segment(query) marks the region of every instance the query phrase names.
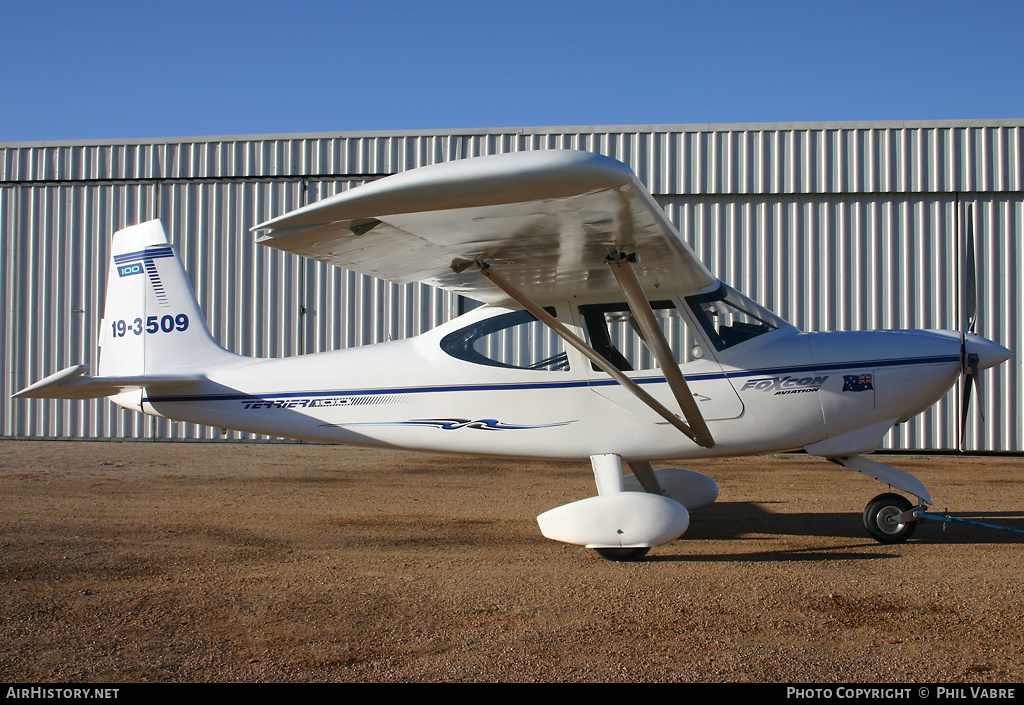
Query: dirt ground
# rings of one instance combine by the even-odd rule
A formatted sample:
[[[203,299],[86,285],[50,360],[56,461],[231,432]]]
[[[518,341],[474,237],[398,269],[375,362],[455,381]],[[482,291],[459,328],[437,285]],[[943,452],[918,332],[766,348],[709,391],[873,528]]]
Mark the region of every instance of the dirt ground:
[[[1024,535],[976,527],[923,522],[910,543],[887,547],[867,538],[860,520],[863,506],[886,487],[857,473],[802,455],[689,463],[721,485],[720,502],[693,515],[688,534],[636,563],[609,563],[588,550],[543,539],[533,517],[554,506],[595,494],[589,464],[485,459],[310,445],[0,441],[0,682],[504,681],[707,682],[1024,682]],[[918,475],[930,489],[938,512],[1024,529],[1024,458],[891,456],[887,462]]]

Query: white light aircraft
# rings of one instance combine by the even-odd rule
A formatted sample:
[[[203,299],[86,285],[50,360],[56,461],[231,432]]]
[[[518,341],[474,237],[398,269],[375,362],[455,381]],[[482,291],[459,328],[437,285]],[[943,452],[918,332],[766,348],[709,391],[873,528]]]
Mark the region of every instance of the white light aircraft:
[[[802,332],[720,281],[700,262],[632,171],[617,160],[587,152],[550,150],[471,158],[411,170],[346,191],[258,225],[261,244],[399,283],[422,281],[487,304],[415,338],[282,359],[247,358],[226,351],[212,339],[178,255],[157,220],[122,229],[113,235],[98,370],[73,365],[19,392],[16,397],[104,398],[139,412],[218,427],[320,442],[503,456],[591,460],[599,494],[544,512],[537,519],[544,536],[593,549],[610,560],[635,560],[686,532],[690,512],[716,501],[719,487],[705,474],[679,468],[654,469],[652,461],[805,451],[869,476],[917,498],[916,506],[900,494],[885,493],[869,502],[863,516],[868,532],[883,543],[905,541],[916,527],[915,513],[933,502],[923,484],[913,476],[863,456],[876,449],[887,430],[932,406],[965,374],[965,399],[979,371],[1009,359],[1009,350],[973,333],[974,294],[967,291],[972,321],[967,331]]]

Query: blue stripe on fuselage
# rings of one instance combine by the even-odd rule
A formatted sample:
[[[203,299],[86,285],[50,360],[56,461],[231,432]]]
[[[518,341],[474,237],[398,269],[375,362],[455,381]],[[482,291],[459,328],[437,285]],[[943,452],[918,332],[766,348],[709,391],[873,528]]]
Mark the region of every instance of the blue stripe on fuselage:
[[[334,396],[344,395],[353,396],[481,391],[498,391],[613,386],[619,384],[614,379],[602,380],[583,380],[504,384],[499,383],[391,388],[338,391],[267,392],[262,394],[222,394],[149,397],[142,398],[144,403],[214,401],[243,401],[276,398]],[[841,370],[961,362],[958,354],[907,359],[863,361],[817,365],[806,365],[694,375],[686,375],[687,381],[699,381],[719,379],[739,379],[747,377],[814,372],[835,372]],[[665,377],[632,378],[637,385],[665,383]]]

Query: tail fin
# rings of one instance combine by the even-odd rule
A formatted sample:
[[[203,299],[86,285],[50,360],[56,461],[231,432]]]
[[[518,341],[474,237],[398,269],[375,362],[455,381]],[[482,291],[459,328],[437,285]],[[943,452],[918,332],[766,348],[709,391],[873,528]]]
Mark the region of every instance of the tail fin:
[[[112,240],[104,316],[100,333],[100,350],[97,374],[101,377],[152,376],[181,372],[197,372],[210,367],[211,359],[230,355],[213,340],[176,248],[170,245],[160,220],[152,220],[116,232]]]
[[[97,375],[91,376],[87,365],[76,365],[53,374],[17,393],[15,397],[38,398],[86,399],[108,396],[123,406],[143,411],[138,390],[186,386],[203,383],[206,372],[235,356],[220,347],[212,338],[176,249],[169,244],[161,223],[154,220],[118,231],[113,235],[104,317],[100,331],[100,351]]]

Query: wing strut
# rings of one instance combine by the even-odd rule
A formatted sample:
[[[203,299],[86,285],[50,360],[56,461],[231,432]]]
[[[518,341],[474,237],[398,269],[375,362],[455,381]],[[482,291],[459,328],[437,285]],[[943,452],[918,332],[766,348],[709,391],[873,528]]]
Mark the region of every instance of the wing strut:
[[[639,399],[694,442],[703,447],[711,447],[714,443],[701,416],[696,413],[704,432],[696,432],[686,423],[639,387],[636,383],[598,353],[584,341],[575,335],[528,296],[485,262],[472,262],[456,260],[452,265],[453,270],[460,271],[471,266],[478,266],[482,274],[496,286],[569,344],[575,348]],[[658,327],[658,335],[664,339]],[[673,358],[672,366],[676,366]]]
[[[699,410],[696,402],[680,370],[673,353],[656,319],[651,306],[629,263],[636,257],[619,252],[609,256],[607,261],[644,336],[645,340],[655,357],[688,423],[696,434],[695,442],[704,447],[712,447],[715,442]]]

